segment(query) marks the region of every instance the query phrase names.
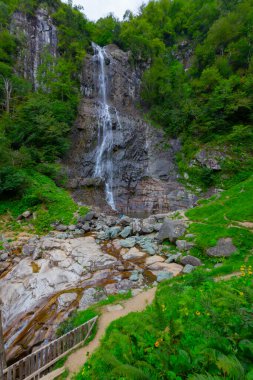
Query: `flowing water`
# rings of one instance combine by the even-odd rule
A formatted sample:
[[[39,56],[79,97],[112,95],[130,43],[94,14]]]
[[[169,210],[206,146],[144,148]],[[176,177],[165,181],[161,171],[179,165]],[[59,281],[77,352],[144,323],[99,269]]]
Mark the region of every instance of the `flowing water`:
[[[113,162],[112,158],[113,146],[112,118],[111,119],[110,108],[107,99],[107,89],[105,65],[106,54],[105,49],[93,43],[92,46],[94,50],[94,60],[99,62],[98,78],[99,94],[98,117],[98,143],[96,155],[96,160],[94,177],[99,177],[103,179],[105,183],[106,200],[113,210],[116,210],[116,208],[113,191]]]

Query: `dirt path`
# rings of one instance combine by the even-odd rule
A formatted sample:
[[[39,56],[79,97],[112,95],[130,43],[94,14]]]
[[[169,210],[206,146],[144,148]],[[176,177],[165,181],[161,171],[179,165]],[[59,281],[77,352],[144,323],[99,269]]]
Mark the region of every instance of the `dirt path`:
[[[222,280],[226,281],[234,277],[238,277],[241,276],[241,272],[233,272],[233,273],[217,277],[214,278],[214,281],[217,282],[224,281]]]
[[[87,346],[80,349],[75,352],[69,356],[65,364],[65,368],[69,370],[70,374],[67,380],[70,380],[74,373],[78,372],[85,362],[86,362],[88,355],[91,355],[99,345],[101,339],[104,335],[107,328],[111,322],[132,312],[140,312],[144,310],[148,304],[151,304],[155,296],[156,288],[152,288],[145,292],[143,292],[132,298],[119,304],[123,307],[122,308],[118,305],[109,308],[112,311],[108,311],[108,306],[104,308],[104,311],[99,319],[98,326],[98,330],[96,336]],[[119,306],[119,310],[116,310],[118,306]]]

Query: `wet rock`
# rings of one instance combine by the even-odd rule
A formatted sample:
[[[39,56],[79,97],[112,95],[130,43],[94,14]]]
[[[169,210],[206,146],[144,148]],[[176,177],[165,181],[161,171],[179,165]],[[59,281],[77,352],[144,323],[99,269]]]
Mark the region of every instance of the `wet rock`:
[[[82,230],[86,233],[91,231],[91,229],[88,223],[86,223],[82,226]]]
[[[152,239],[141,237],[140,237],[136,239],[137,244],[146,252],[150,255],[155,255],[157,251],[158,247],[157,246]]]
[[[137,234],[141,232],[142,228],[142,225],[140,220],[138,219],[136,219],[132,221],[131,225],[133,232],[133,234]]]
[[[130,226],[126,226],[122,231],[120,234],[121,237],[125,239],[128,237],[132,234],[132,227]]]
[[[201,260],[193,256],[190,255],[182,257],[181,262],[181,264],[186,265],[184,266],[189,265],[196,267],[194,266],[201,266],[202,264]]]
[[[151,264],[152,265],[159,262],[163,262],[166,260],[162,257],[157,255],[149,257],[148,257],[145,262],[145,264],[148,268]]]
[[[146,253],[142,252],[136,248],[134,247],[132,248],[128,251],[128,252],[123,255],[123,259],[126,260],[133,260],[142,258],[146,256]]]
[[[84,231],[81,229],[76,229],[73,231],[73,234],[74,236],[78,236],[83,235]]]
[[[76,301],[77,295],[76,293],[65,293],[58,297],[58,306],[61,308],[65,308],[70,306],[72,302]]]
[[[182,255],[181,253],[176,253],[178,254],[172,254],[168,255],[168,257],[166,261],[166,263],[170,263],[177,262],[180,258]]]
[[[135,282],[139,281],[140,275],[140,273],[136,270],[137,271],[133,271],[129,279],[130,281]]]
[[[162,226],[162,223],[156,223],[154,226],[154,231],[159,232]]]
[[[95,212],[91,211],[89,212],[83,217],[82,217],[81,221],[84,222],[90,222],[94,217],[95,219]]]
[[[107,226],[112,227],[116,225],[118,221],[119,220],[115,217],[111,216],[107,216],[107,217],[103,219],[103,220]]]
[[[68,225],[68,230],[71,231],[75,231],[76,229],[76,225],[70,225],[69,227]]]
[[[192,273],[195,269],[196,267],[192,265],[188,264],[184,267],[184,268],[182,272],[182,273],[187,274],[188,274]]]
[[[68,230],[68,226],[60,224],[61,225],[56,226],[55,228],[57,231],[64,232]]]
[[[232,254],[236,252],[237,248],[235,247],[231,238],[223,238],[221,239],[220,239],[215,247],[212,247],[207,250],[207,252],[208,256],[213,257],[228,257],[232,255]]]
[[[84,310],[86,309],[93,304],[97,303],[102,300],[106,298],[106,297],[103,291],[99,291],[94,288],[90,288],[85,290],[81,299],[79,303],[79,308],[80,310]]]
[[[67,233],[61,233],[59,234],[58,234],[55,236],[57,240],[58,239],[65,240],[69,238],[70,236],[71,238],[71,235]]]
[[[157,238],[160,243],[167,239],[171,241],[172,242],[174,242],[185,233],[186,229],[186,226],[184,222],[180,220],[175,220],[177,221],[166,219],[163,224],[158,234]]]
[[[123,226],[129,226],[132,221],[132,219],[130,217],[126,216],[122,216],[119,221],[119,224]]]
[[[0,256],[0,261],[6,261],[8,259],[9,255],[6,251],[4,254],[3,252]]]
[[[136,242],[136,238],[135,237],[131,237],[124,240],[121,240],[120,242],[120,246],[123,248],[131,248],[135,246]]]
[[[178,249],[178,250],[183,251],[187,251],[194,247],[195,245],[195,243],[186,241],[187,240],[178,240],[176,241],[176,245]]]
[[[108,230],[99,232],[97,235],[97,239],[100,240],[109,240],[110,236],[109,229]]]
[[[153,232],[154,230],[154,224],[151,224],[147,221],[143,221],[143,223],[141,229],[141,233],[145,234],[149,234]]]
[[[121,231],[121,227],[111,227],[108,231],[108,232],[110,239],[114,239],[119,236],[119,235]]]
[[[159,283],[166,280],[173,278],[173,273],[167,272],[166,272],[160,271],[162,272],[158,272],[157,275],[157,282]]]
[[[11,267],[11,263],[7,262],[1,262],[0,265],[0,274],[4,273],[7,269]]]

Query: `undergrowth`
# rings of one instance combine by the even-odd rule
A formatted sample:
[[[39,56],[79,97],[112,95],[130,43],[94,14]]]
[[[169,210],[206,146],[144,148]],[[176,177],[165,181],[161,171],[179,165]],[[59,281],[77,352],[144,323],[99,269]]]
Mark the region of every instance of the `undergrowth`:
[[[88,208],[84,207],[79,208],[70,195],[65,189],[58,187],[52,179],[35,171],[30,171],[26,173],[27,182],[29,180],[29,185],[20,198],[16,199],[4,199],[0,201],[0,215],[7,217],[6,221],[2,222],[0,226],[2,230],[16,230],[18,231],[25,227],[29,228],[40,234],[47,232],[51,229],[51,224],[55,222],[59,222],[67,225],[75,222],[75,218],[74,214],[78,211],[84,216],[88,211]],[[28,210],[33,213],[33,217],[27,221],[17,222],[17,216]]]

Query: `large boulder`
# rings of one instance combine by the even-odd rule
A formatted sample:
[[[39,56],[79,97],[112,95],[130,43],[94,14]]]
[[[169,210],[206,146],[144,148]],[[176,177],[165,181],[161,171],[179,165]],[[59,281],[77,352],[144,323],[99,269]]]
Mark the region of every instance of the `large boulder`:
[[[216,246],[211,248],[207,249],[207,252],[208,256],[213,257],[228,257],[232,255],[237,249],[234,245],[232,239],[230,238],[220,238]]]
[[[162,243],[163,241],[168,239],[172,242],[174,242],[185,233],[186,229],[186,227],[185,222],[184,222],[180,220],[172,220],[166,219],[163,224],[158,234],[158,242]]]
[[[201,266],[202,264],[201,260],[193,256],[190,255],[182,257],[181,262],[184,266],[188,265],[195,266],[193,267],[197,266]]]

